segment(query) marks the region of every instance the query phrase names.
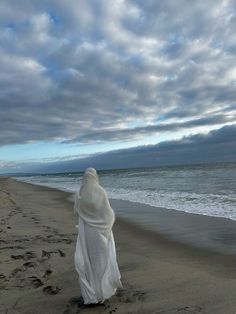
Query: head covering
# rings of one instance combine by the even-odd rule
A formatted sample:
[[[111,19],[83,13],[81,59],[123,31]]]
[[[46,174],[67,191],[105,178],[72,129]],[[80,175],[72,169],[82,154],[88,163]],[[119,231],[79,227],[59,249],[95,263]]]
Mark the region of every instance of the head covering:
[[[84,173],[82,184],[79,193],[77,193],[75,203],[75,211],[79,213],[79,218],[83,219],[86,223],[102,232],[105,236],[109,235],[115,219],[114,211],[111,207],[105,190],[100,186],[98,176],[95,168],[87,168]]]
[[[91,177],[91,176],[98,181],[98,177],[97,172],[95,168],[90,168],[92,167],[88,168],[85,170],[83,179],[85,180]]]

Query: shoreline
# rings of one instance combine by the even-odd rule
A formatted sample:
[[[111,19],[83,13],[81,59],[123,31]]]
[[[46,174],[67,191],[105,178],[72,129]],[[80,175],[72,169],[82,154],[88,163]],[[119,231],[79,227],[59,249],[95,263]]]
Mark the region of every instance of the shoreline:
[[[214,253],[218,253],[232,255],[236,255],[236,220],[224,217],[217,217],[171,209],[164,208],[127,200],[109,198],[111,205],[115,210],[117,216],[128,223],[139,228],[144,231],[152,232],[160,236],[165,237],[174,242],[179,242],[190,247],[193,246],[199,249],[211,250]],[[67,195],[66,199],[73,203],[73,197],[74,193],[53,187],[41,186],[41,185],[20,181],[10,178],[12,180],[26,184],[46,188],[61,192]]]
[[[197,248],[207,249],[215,252],[232,255],[236,256],[236,221],[226,218],[203,215],[168,209],[127,201],[117,200],[111,199],[111,204],[121,216],[123,219],[132,224],[137,224],[142,229],[153,232],[166,237],[175,242],[179,242],[186,245],[193,246]]]
[[[113,311],[117,314],[152,314],[163,313],[172,314],[176,313],[235,314],[236,302],[235,294],[236,288],[236,257],[232,255],[213,252],[206,248],[197,248],[189,244],[184,244],[159,233],[144,229],[118,217],[113,229],[116,243],[118,263],[120,268],[124,288],[102,306],[93,308],[78,308],[72,298],[80,295],[78,281],[78,276],[74,268],[73,257],[77,232],[75,227],[76,220],[71,203],[68,199],[68,193],[57,190],[28,183],[24,183],[7,178],[0,178],[1,234],[0,261],[1,265],[0,286],[1,290],[0,313],[23,314],[40,313],[61,314],[71,314],[80,312],[95,314],[107,314]],[[124,207],[124,203],[119,201],[111,200],[114,205]]]
[[[140,200],[137,201],[133,200],[124,199],[118,198],[109,197],[109,199],[119,200],[120,201],[125,202],[129,202],[137,204],[141,204],[144,206],[161,209],[164,209],[168,211],[176,211],[181,213],[185,213],[194,215],[198,215],[203,216],[217,218],[232,220],[232,221],[236,222],[236,218],[229,217],[217,215],[210,215],[208,212],[204,213],[194,212],[182,209],[179,209],[168,207],[157,206],[157,205],[146,202],[140,202]],[[59,190],[60,191],[68,193],[73,195],[75,192],[76,191],[71,191],[65,188],[59,187],[50,186],[46,185],[42,185],[38,183],[34,182],[30,182],[24,181],[19,180],[19,182],[21,182],[34,185],[42,186],[50,188]],[[17,181],[18,181],[18,179],[17,177],[10,177],[13,179]]]

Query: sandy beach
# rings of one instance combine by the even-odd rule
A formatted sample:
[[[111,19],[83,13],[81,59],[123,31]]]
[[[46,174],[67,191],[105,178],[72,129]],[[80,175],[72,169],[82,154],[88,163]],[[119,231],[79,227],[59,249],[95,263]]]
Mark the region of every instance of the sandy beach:
[[[73,211],[73,205],[69,199],[68,193],[57,190],[19,182],[12,179],[1,177],[0,183],[0,313],[9,314],[29,314],[33,313],[58,314],[88,313],[95,314],[184,314],[188,313],[215,314],[236,314],[236,255],[234,249],[235,231],[236,222],[222,219],[210,219],[203,216],[195,217],[191,214],[187,214],[183,224],[183,214],[175,213],[176,217],[171,220],[171,212],[159,211],[166,229],[176,226],[175,230],[170,237],[160,228],[159,233],[144,229],[123,219],[117,218],[113,229],[116,243],[118,263],[120,268],[124,288],[120,290],[109,300],[103,305],[92,307],[85,307],[76,303],[80,293],[78,281],[78,275],[74,267],[74,253],[77,234],[77,218]],[[207,239],[214,233],[205,231],[215,229],[220,234],[219,230],[224,230],[225,237],[218,246],[213,246],[211,250],[206,243],[210,243]],[[119,207],[133,206],[124,201],[113,200],[111,203],[115,211],[119,212]],[[201,225],[203,234],[196,246],[196,235],[192,241],[181,241],[181,238],[192,238]],[[229,243],[229,250],[217,249],[223,247]],[[181,221],[182,229],[178,227]],[[181,237],[175,236],[178,232]],[[140,208],[145,205],[138,204]]]

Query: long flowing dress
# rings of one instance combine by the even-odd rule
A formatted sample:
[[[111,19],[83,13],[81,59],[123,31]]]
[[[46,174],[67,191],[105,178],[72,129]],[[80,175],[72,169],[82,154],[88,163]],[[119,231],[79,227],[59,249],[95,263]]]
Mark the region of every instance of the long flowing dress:
[[[120,279],[121,277],[117,263],[115,243],[112,228],[114,221],[114,214],[111,208],[108,200],[106,194],[96,181],[92,177],[87,175],[87,179],[84,184],[81,193],[76,195],[75,208],[79,216],[78,229],[78,234],[75,253],[75,266],[79,276],[79,283],[84,301],[84,304],[97,303],[109,298],[114,295],[117,289],[122,287]]]

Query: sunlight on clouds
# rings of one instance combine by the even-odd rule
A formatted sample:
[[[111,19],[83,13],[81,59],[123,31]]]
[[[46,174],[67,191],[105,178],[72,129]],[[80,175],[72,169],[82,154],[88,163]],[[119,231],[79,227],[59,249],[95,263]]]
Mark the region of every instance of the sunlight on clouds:
[[[234,67],[230,69],[228,73],[228,77],[231,82],[231,80],[235,81],[236,79],[236,67]]]
[[[23,67],[28,70],[32,71],[39,72],[46,70],[47,69],[34,60],[27,58],[28,59],[23,58],[22,60],[19,60]]]
[[[148,1],[123,0],[108,2],[104,0],[94,1],[50,1],[46,0],[33,2],[12,0],[0,2],[0,68],[0,103],[1,109],[0,146],[30,143],[32,149],[29,155],[33,154],[34,147],[39,155],[52,154],[50,150],[39,151],[42,147],[40,143],[51,143],[54,155],[64,156],[64,150],[69,149],[66,156],[83,153],[91,147],[93,152],[105,145],[106,149],[131,146],[151,141],[165,140],[180,136],[205,132],[236,121],[235,102],[236,93],[235,84],[236,76],[235,57],[236,49],[235,24],[236,10],[233,1],[208,0],[194,3],[183,0],[175,1]],[[11,158],[12,151],[5,155],[6,160]],[[81,152],[73,144],[83,148]],[[54,141],[62,141],[55,146]],[[14,148],[18,153],[19,147]]]

